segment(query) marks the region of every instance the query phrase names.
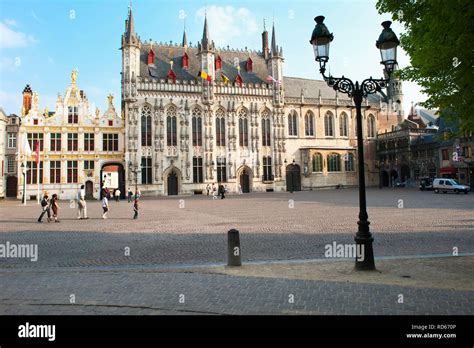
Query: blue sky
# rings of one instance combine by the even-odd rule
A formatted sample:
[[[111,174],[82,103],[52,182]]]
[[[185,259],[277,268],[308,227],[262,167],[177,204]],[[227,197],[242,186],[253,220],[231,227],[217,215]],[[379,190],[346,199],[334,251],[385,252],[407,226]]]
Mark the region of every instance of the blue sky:
[[[207,8],[210,35],[217,46],[261,50],[262,20],[266,19],[267,29],[271,34],[271,24],[275,21],[277,44],[283,47],[285,60],[284,71],[285,76],[321,79],[317,68],[309,41],[315,23],[313,17],[321,14],[326,17],[326,24],[335,36],[330,53],[330,68],[333,75],[344,75],[359,81],[369,76],[382,77],[379,53],[374,44],[382,29],[380,22],[390,18],[389,14],[379,15],[375,8],[375,1],[365,0],[278,1],[273,0],[231,1],[208,1],[134,0],[132,4],[137,34],[144,40],[181,42],[185,21],[188,40],[195,44],[202,36],[204,8]],[[120,42],[129,5],[129,0],[76,0],[72,1],[56,0],[1,0],[0,5],[0,106],[8,113],[21,113],[21,93],[26,83],[39,93],[40,107],[53,111],[58,92],[63,94],[70,81],[70,73],[73,68],[79,69],[77,84],[87,93],[90,103],[103,111],[107,103],[106,96],[111,92],[115,97],[114,104],[118,110],[120,106],[120,82],[121,60]],[[419,87],[412,83],[404,82],[404,108],[407,114],[411,100],[418,102],[424,100]],[[399,65],[407,66],[409,59],[399,49]],[[392,28],[399,35],[404,28],[395,22]]]

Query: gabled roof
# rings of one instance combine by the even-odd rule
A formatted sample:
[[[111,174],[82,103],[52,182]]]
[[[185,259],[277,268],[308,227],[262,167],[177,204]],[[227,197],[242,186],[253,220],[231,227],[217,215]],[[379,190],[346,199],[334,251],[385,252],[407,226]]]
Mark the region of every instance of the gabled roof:
[[[188,47],[186,51],[189,57],[189,66],[187,70],[183,69],[181,60],[185,51],[184,47],[165,45],[153,45],[155,56],[155,63],[152,67],[147,65],[147,60],[150,44],[143,44],[141,49],[140,66],[140,77],[149,78],[166,79],[170,66],[170,61],[173,60],[173,69],[177,76],[177,80],[198,80],[198,74],[201,69],[201,61],[196,47]],[[217,76],[211,77],[215,80],[221,81],[220,72],[221,71],[233,82],[237,74],[237,69],[234,65],[234,58],[238,59],[240,67],[240,73],[244,83],[267,83],[266,78],[268,75],[265,59],[260,55],[254,52],[225,50],[215,53],[219,54],[222,60],[222,70],[216,72]],[[253,71],[250,73],[246,71],[245,67],[249,54],[253,62]]]

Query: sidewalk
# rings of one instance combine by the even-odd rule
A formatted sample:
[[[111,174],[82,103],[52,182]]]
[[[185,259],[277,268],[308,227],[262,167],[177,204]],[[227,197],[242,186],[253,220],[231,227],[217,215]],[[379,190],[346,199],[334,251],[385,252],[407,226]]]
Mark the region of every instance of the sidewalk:
[[[244,264],[240,267],[215,267],[207,268],[205,272],[246,277],[261,277],[285,279],[311,280],[358,283],[369,283],[424,288],[461,290],[474,291],[474,256],[450,256],[444,257],[387,258],[376,260],[376,271],[354,271],[354,260],[321,260],[294,262],[256,263]]]

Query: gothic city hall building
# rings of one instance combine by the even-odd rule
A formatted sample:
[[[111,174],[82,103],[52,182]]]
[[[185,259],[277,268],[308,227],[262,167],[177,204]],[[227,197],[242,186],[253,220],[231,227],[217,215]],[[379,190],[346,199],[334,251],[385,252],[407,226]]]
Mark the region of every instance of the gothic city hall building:
[[[127,186],[133,188],[136,184],[143,195],[172,195],[200,193],[211,183],[227,185],[230,192],[298,191],[324,187],[357,185],[357,148],[355,106],[346,95],[339,95],[323,81],[283,76],[284,59],[283,50],[277,43],[274,25],[270,41],[268,31],[263,30],[261,52],[246,49],[217,48],[212,40],[205,17],[202,38],[196,45],[189,45],[184,31],[181,44],[142,41],[136,32],[132,10],[129,9],[121,44],[122,58],[122,116],[125,122],[125,148],[123,168]],[[376,167],[375,140],[378,133],[389,131],[402,120],[402,112],[390,107],[393,103],[402,103],[401,81],[392,79],[385,93],[371,96],[365,103],[363,116],[367,185],[378,185],[379,175]]]

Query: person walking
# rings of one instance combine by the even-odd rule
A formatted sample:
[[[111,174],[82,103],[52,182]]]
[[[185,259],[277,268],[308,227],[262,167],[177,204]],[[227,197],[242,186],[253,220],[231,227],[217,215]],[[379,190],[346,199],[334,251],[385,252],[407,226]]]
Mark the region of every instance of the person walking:
[[[219,194],[221,195],[221,199],[225,199],[225,189],[223,185],[221,185],[223,184],[219,185]]]
[[[242,189],[242,187],[240,183],[238,185],[238,193],[239,195],[243,194]]]
[[[78,212],[78,219],[89,219],[87,215],[87,205],[85,199],[85,186],[81,185],[80,189],[77,194]]]
[[[115,194],[115,198],[116,202],[119,202],[120,200],[121,191],[118,189],[116,189]]]
[[[210,186],[208,183],[206,186],[207,196],[209,196],[210,190]]]
[[[109,210],[109,207],[107,195],[106,196],[105,191],[103,196],[102,203],[103,213],[102,217],[103,219],[107,219],[107,214]]]
[[[58,223],[60,222],[58,219],[58,211],[59,209],[58,198],[57,194],[53,194],[52,197],[50,204],[50,207],[53,213],[54,222]]]
[[[128,203],[130,203],[132,201],[133,193],[131,189],[129,187],[127,195],[128,197]]]
[[[38,223],[42,223],[43,222],[42,220],[45,214],[47,213],[47,221],[50,222],[51,220],[51,214],[49,204],[50,203],[49,200],[48,193],[46,192],[45,191],[42,199],[41,202],[40,201],[42,211],[38,219]]]
[[[139,199],[137,198],[135,198],[133,208],[134,214],[133,219],[138,219],[139,202]]]
[[[217,189],[214,182],[212,185],[212,196],[213,200],[217,199]]]

